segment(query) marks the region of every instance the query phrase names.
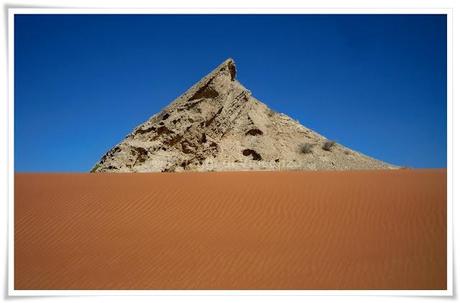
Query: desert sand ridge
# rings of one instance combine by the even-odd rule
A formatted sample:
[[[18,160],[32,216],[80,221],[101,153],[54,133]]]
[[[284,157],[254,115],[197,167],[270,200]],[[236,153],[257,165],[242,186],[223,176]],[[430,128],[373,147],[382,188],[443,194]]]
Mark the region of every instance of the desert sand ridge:
[[[148,172],[266,170],[338,170],[361,169],[388,169],[397,167],[369,157],[328,140],[319,134],[305,127],[298,122],[287,116],[269,109],[266,105],[252,96],[251,91],[244,87],[236,78],[236,65],[233,59],[227,59],[165,108],[137,127],[121,142],[107,152],[93,168],[91,172]]]
[[[445,169],[409,170],[237,172],[149,174],[117,173],[89,174],[15,174],[14,253],[14,288],[20,290],[95,289],[138,289],[269,290],[274,289],[421,290],[447,289],[447,173]]]

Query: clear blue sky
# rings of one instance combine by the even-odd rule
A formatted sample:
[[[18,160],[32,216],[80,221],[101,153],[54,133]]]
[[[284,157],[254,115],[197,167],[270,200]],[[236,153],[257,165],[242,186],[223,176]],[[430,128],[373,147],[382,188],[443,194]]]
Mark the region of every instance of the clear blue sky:
[[[15,171],[88,171],[106,151],[123,139],[133,128],[167,105],[175,98],[228,57],[235,58],[238,70],[237,77],[253,94],[273,109],[289,115],[306,126],[344,145],[379,159],[399,165],[419,168],[446,167],[446,120],[447,110],[446,87],[446,16],[437,15],[298,15],[294,16],[246,15],[184,16],[128,15],[20,15],[15,19]]]

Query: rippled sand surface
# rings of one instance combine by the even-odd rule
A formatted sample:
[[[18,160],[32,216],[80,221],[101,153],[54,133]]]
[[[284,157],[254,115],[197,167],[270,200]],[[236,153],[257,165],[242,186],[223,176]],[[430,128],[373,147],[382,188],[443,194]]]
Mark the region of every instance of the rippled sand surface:
[[[311,172],[260,172],[149,174],[15,174],[15,289],[265,289],[446,289],[446,170],[390,170],[384,171]]]

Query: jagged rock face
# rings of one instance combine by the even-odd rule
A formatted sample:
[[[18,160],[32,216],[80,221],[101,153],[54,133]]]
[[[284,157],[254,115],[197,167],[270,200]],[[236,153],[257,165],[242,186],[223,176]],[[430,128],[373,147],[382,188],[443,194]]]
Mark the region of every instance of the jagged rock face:
[[[120,143],[107,152],[91,172],[155,172],[200,171],[263,170],[309,170],[384,169],[396,167],[363,155],[338,144],[332,144],[324,137],[306,128],[286,115],[274,112],[252,96],[250,91],[236,80],[236,67],[233,59],[228,59],[163,110],[136,128]]]

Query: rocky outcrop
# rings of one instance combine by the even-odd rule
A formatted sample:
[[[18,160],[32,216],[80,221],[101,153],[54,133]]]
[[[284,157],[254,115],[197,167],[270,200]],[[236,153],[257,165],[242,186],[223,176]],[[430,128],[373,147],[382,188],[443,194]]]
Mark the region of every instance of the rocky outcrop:
[[[160,112],[136,128],[120,143],[107,152],[93,168],[91,172],[165,172],[190,171],[270,170],[311,170],[384,169],[396,167],[371,158],[335,143],[328,149],[323,148],[326,138],[303,126],[286,115],[272,111],[264,104],[252,96],[251,92],[236,80],[236,67],[233,59],[228,59]],[[308,143],[308,153],[301,147]]]

